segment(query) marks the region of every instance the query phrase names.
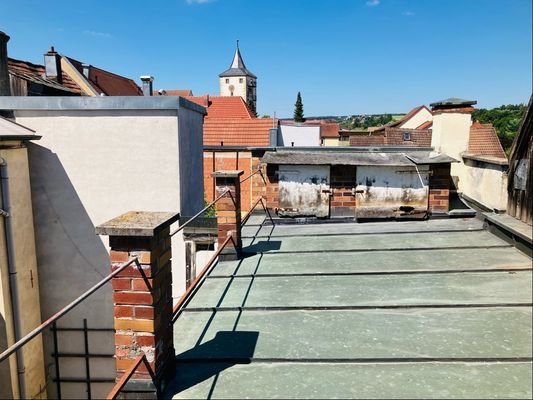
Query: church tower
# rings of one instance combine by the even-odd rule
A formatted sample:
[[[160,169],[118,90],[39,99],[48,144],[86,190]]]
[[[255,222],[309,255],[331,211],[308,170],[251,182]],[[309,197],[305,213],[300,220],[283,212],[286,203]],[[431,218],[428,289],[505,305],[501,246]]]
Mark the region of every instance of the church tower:
[[[231,64],[229,69],[219,74],[220,90],[220,96],[241,96],[249,106],[254,113],[256,112],[256,83],[257,77],[250,71],[246,67],[239,50],[239,44],[237,40],[237,47]]]

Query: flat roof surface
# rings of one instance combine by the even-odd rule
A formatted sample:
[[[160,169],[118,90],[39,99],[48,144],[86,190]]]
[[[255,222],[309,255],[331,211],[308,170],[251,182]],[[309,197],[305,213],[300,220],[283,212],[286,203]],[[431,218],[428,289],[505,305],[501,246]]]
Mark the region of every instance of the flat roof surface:
[[[481,221],[474,219],[294,225],[266,225],[263,216],[253,215],[243,229],[243,244],[246,255],[242,260],[219,262],[175,322],[174,328],[177,368],[165,394],[166,398],[529,398],[532,394],[532,275],[531,259],[484,229]]]

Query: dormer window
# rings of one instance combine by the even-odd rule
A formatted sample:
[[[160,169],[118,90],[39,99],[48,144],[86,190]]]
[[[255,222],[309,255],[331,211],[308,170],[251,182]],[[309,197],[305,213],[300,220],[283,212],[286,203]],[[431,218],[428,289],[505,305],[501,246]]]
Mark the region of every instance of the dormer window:
[[[406,141],[411,141],[411,133],[409,132],[403,132],[403,140]]]

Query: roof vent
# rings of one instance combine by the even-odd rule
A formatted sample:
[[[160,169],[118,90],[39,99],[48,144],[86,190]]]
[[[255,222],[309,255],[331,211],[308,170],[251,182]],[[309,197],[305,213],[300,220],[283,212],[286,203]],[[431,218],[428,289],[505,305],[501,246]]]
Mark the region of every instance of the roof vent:
[[[140,77],[140,78],[142,82],[142,87],[143,95],[146,96],[152,96],[153,94],[153,85],[154,77],[149,75],[144,75]]]

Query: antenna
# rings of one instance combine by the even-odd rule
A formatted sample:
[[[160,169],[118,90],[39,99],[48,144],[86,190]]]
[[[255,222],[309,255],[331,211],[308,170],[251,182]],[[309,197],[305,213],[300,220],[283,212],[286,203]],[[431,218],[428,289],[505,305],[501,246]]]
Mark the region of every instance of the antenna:
[[[274,114],[273,123],[273,128],[276,128],[275,123],[276,125],[276,111],[274,111],[274,112],[273,116]]]

